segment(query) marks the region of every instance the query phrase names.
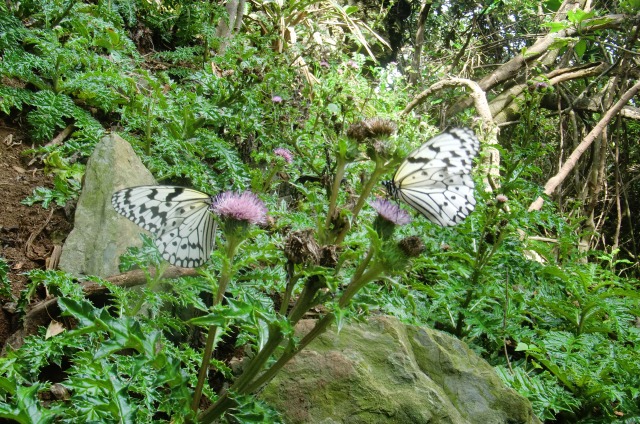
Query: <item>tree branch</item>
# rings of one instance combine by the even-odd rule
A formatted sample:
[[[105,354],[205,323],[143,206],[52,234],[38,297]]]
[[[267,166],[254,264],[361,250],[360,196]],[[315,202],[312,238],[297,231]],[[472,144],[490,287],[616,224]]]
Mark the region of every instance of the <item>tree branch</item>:
[[[514,78],[525,66],[529,66],[549,50],[549,49],[557,39],[579,35],[585,35],[606,28],[615,28],[619,27],[629,20],[629,16],[618,14],[613,14],[602,17],[586,20],[582,23],[579,34],[577,28],[569,28],[554,33],[550,33],[538,40],[530,47],[526,49],[521,53],[505,63],[493,72],[483,78],[478,84],[482,90],[487,91],[504,82]],[[450,115],[454,115],[465,109],[470,104],[469,100],[465,99],[452,106],[448,113]],[[555,21],[564,19],[565,15],[561,14]]]
[[[424,39],[425,23],[431,9],[432,1],[426,0],[423,4],[419,15],[417,31],[416,31],[414,55],[412,63],[412,70],[409,75],[409,83],[414,85],[418,81],[420,74],[422,48],[424,43]]]
[[[602,118],[572,153],[555,176],[548,180],[544,188],[544,193],[549,197],[563,181],[574,167],[581,156],[601,133],[614,116],[619,113],[622,108],[631,100],[640,89],[640,82],[638,82],[623,94],[619,101],[614,104],[605,114]],[[538,197],[529,207],[528,211],[540,210],[544,202],[543,197]]]

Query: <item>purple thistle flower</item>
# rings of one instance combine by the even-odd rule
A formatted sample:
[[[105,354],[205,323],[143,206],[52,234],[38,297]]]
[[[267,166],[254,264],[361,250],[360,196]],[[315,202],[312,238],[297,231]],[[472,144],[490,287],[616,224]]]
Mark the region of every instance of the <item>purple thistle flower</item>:
[[[330,66],[330,65],[326,60],[322,60],[319,64],[321,67],[325,68],[329,68]]]
[[[283,100],[281,96],[275,95],[271,97],[271,99],[273,103],[282,103]]]
[[[273,152],[275,155],[280,157],[284,159],[286,163],[290,164],[293,160],[293,155],[291,151],[285,148],[275,148]]]
[[[224,219],[229,219],[239,221],[245,221],[252,224],[261,224],[266,223],[266,219],[267,209],[263,202],[254,194],[248,191],[238,193],[230,191],[226,191],[214,197],[210,210]]]
[[[377,198],[369,203],[378,213],[380,217],[396,225],[405,225],[411,222],[411,218],[408,212],[402,209],[397,205],[385,199],[380,198]]]
[[[504,195],[504,194],[500,194],[496,196],[496,201],[499,203],[506,203],[508,200],[507,196]]]

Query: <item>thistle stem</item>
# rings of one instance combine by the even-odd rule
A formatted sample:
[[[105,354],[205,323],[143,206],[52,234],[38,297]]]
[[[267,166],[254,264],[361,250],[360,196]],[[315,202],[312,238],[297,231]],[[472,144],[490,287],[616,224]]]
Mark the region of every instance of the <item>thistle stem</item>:
[[[314,276],[309,278],[302,291],[299,297],[288,316],[289,320],[294,326],[302,317],[312,306],[313,301],[319,289],[325,286],[325,282],[317,276]]]
[[[325,331],[335,320],[335,314],[329,313],[319,320],[310,332],[306,334],[294,348],[287,351],[266,371],[262,375],[245,387],[243,387],[241,393],[251,393],[270,381],[288,361],[310,344],[316,338]],[[340,299],[339,304],[341,308],[348,306],[352,297],[365,285],[379,276],[384,270],[384,266],[376,264],[362,275],[360,278],[352,280]]]
[[[156,270],[155,275],[151,276],[150,272],[144,271],[147,278],[147,282],[146,289],[153,291],[156,287],[158,283],[161,279],[169,264],[166,262],[162,262],[157,266]],[[145,299],[144,293],[141,293],[136,304],[129,313],[129,316],[133,316],[137,315],[140,311],[144,303]]]
[[[262,192],[266,192],[269,190],[271,183],[273,179],[276,174],[282,167],[274,164],[274,165],[270,167],[270,171],[267,177],[264,181],[262,185]]]
[[[292,358],[306,347],[335,321],[335,314],[329,313],[319,320],[309,333],[304,336],[296,346],[290,345],[275,363],[255,380],[251,379],[266,362],[282,341],[284,336],[279,328],[271,328],[269,338],[266,345],[251,361],[243,373],[236,381],[229,390],[218,398],[217,402],[200,416],[200,422],[206,424],[211,423],[222,416],[224,412],[235,405],[235,401],[229,397],[229,393],[243,394],[252,393],[270,381]],[[342,309],[347,306],[353,296],[365,285],[379,276],[384,270],[384,266],[375,263],[372,267],[358,277],[354,277],[340,299],[339,305]],[[298,302],[300,306],[293,309],[290,314],[290,320],[301,316],[298,311],[309,307],[318,289],[323,285],[311,283],[306,286]]]
[[[199,371],[197,383],[194,392],[192,403],[192,410],[197,413],[202,395],[202,392],[206,378],[207,378],[211,359],[213,353],[217,330],[217,326],[211,325],[209,328],[201,365]],[[229,236],[226,245],[226,257],[224,259],[216,295],[211,306],[216,306],[221,302],[228,285],[231,280],[233,271],[233,259],[241,240],[233,236]]]
[[[375,168],[362,190],[357,202],[352,212],[352,222],[355,222],[359,213],[368,197],[373,189],[374,186],[386,171],[386,167],[382,161],[376,161]],[[340,244],[344,239],[350,228],[348,224],[339,234],[336,238],[335,244]]]
[[[329,234],[330,230],[331,221],[335,211],[337,203],[337,199],[340,187],[341,182],[344,177],[346,169],[348,162],[343,158],[338,157],[337,161],[335,177],[332,186],[330,196],[329,206],[325,222],[325,230],[322,234]]]

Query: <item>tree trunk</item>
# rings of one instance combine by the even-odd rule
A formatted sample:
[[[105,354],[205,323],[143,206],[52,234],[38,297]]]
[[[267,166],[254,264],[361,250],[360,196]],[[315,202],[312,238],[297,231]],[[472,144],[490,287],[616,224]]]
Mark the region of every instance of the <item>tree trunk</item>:
[[[415,47],[412,63],[412,69],[409,75],[409,84],[415,84],[418,82],[420,75],[422,47],[424,43],[424,35],[426,20],[429,14],[432,4],[431,0],[426,0],[421,7],[418,23],[418,27],[416,32]]]
[[[218,53],[223,53],[229,44],[229,40],[233,37],[233,35],[241,26],[244,14],[245,4],[246,0],[229,0],[225,6],[229,20],[223,19],[219,22],[216,31],[216,35],[221,41],[218,49]]]

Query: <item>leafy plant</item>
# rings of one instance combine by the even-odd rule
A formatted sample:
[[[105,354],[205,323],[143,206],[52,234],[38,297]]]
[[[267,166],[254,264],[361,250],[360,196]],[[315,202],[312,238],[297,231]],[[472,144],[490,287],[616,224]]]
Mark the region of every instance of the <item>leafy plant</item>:
[[[7,298],[11,298],[12,297],[10,281],[8,275],[10,270],[9,265],[4,257],[0,257],[0,296]]]

